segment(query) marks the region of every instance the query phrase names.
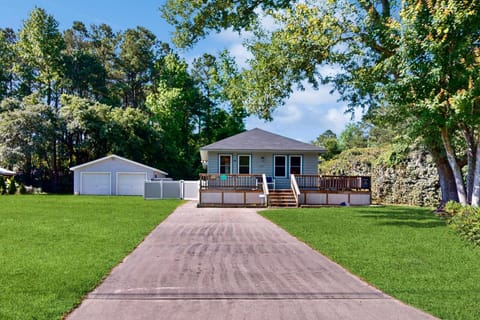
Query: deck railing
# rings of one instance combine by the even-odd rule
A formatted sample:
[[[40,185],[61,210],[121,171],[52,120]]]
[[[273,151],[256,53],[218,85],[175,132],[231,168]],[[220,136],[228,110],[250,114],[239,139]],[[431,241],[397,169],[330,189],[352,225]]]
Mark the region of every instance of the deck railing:
[[[301,194],[300,189],[297,182],[296,177],[296,175],[292,174],[290,178],[291,185],[291,189],[294,195],[297,208],[299,205],[299,198]]]
[[[262,189],[262,183],[261,185],[262,178],[261,174],[250,175],[246,174],[200,174],[200,190],[215,189],[244,190],[253,190]]]
[[[370,191],[371,187],[371,177],[367,176],[332,176],[310,175],[295,175],[298,185],[301,190],[308,190],[331,191]]]

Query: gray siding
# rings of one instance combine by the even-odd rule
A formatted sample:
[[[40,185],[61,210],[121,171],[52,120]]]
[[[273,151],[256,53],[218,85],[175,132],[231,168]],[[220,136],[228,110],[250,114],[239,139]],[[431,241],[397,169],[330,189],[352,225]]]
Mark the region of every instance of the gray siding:
[[[251,155],[251,174],[266,174],[267,176],[271,176],[275,178],[276,186],[278,188],[290,188],[290,176],[288,173],[290,169],[290,155],[298,155],[302,156],[302,174],[318,174],[318,155],[315,153],[291,153],[287,152],[283,153],[261,152],[250,153],[224,152],[221,153],[209,151],[208,156],[208,164],[207,173],[215,174],[219,172],[219,154],[232,155],[232,174],[238,174],[238,155]],[[274,155],[283,155],[287,156],[287,177],[283,178],[274,177]]]
[[[154,178],[156,173],[156,177],[161,178],[166,176],[147,168],[116,158],[110,158],[103,161],[97,162],[78,169],[74,170],[74,194],[81,194],[81,173],[84,172],[99,173],[103,173],[107,172],[111,174],[111,194],[114,195],[116,194],[116,185],[117,173],[125,173],[129,172],[136,173],[146,173],[147,180]]]
[[[318,155],[314,154],[305,154],[303,158],[303,174],[314,174],[314,175],[318,174]]]

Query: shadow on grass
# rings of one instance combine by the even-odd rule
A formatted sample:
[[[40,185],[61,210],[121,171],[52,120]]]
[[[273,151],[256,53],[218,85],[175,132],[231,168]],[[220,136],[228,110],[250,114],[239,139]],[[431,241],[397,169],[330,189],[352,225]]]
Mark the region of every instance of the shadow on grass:
[[[390,208],[386,209],[378,209],[359,212],[359,217],[366,218],[373,220],[378,220],[376,224],[387,226],[392,226],[420,228],[427,228],[446,227],[446,222],[427,210],[414,208],[410,209],[402,208]]]

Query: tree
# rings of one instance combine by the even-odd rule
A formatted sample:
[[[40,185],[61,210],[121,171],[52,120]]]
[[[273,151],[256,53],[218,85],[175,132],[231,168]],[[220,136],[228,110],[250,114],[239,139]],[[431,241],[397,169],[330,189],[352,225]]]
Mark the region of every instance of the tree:
[[[206,54],[194,60],[191,73],[196,85],[202,93],[203,99],[198,121],[198,130],[199,140],[198,147],[217,141],[241,132],[245,130],[244,120],[247,115],[243,102],[235,98],[242,96],[240,92],[234,91],[236,87],[232,85],[232,82],[237,81],[237,70],[229,70],[232,66],[231,62],[231,58],[222,53],[219,59],[209,54]]]
[[[326,160],[330,160],[331,159],[336,155],[340,153],[341,151],[336,134],[330,130],[326,130],[326,131],[317,137],[315,141],[311,142],[315,145],[325,148],[326,152],[326,153],[322,154],[321,157]]]
[[[107,80],[107,72],[100,58],[93,49],[92,39],[89,32],[83,23],[75,21],[71,29],[67,29],[64,33],[64,40],[66,47],[64,56],[65,74],[62,80],[62,84],[67,94],[73,94],[85,98],[90,98],[103,101],[108,97]]]
[[[14,90],[13,86],[14,82],[14,63],[16,59],[16,55],[17,53],[15,49],[16,36],[14,31],[8,28],[6,29],[0,29],[0,101],[5,97],[12,96]]]
[[[33,74],[34,82],[40,92],[46,97],[48,106],[53,102],[55,87],[63,73],[62,66],[62,57],[61,52],[65,47],[62,35],[58,29],[58,23],[52,16],[47,14],[46,11],[40,8],[35,8],[30,14],[29,18],[25,20],[19,34],[19,40],[17,44],[22,62],[26,64]]]
[[[199,90],[195,87],[194,82],[188,72],[188,65],[174,54],[167,54],[162,61],[161,68],[157,88],[147,98],[147,107],[149,111],[153,116],[153,120],[161,129],[162,138],[165,143],[164,148],[163,160],[165,165],[168,165],[170,176],[177,178],[193,178],[196,174],[196,161],[198,157],[194,151],[193,131],[195,127],[195,119],[198,119],[200,104],[203,100]]]
[[[362,122],[358,122],[356,123],[351,123],[347,124],[345,128],[340,135],[339,142],[341,149],[363,148],[367,147],[368,135]]]
[[[20,101],[16,101],[17,107],[0,113],[0,162],[6,164],[10,167],[16,166],[23,169],[25,175],[30,183],[33,178],[35,170],[44,171],[45,168],[52,168],[47,164],[52,164],[53,160],[49,152],[54,135],[52,121],[52,111],[50,107],[40,102],[38,98],[34,96],[29,96]]]
[[[120,82],[123,94],[123,106],[126,107],[130,106],[135,108],[142,107],[145,101],[146,94],[145,89],[147,85],[152,83],[152,79],[154,74],[156,55],[155,48],[157,44],[157,40],[154,34],[145,28],[141,27],[134,29],[129,29],[124,32],[122,36],[122,41],[120,45],[119,61],[118,62],[122,76]]]
[[[232,27],[236,31],[254,30],[254,37],[246,45],[254,57],[250,60],[250,68],[242,71],[248,95],[245,99],[253,112],[268,119],[272,110],[282,104],[296,87],[302,88],[306,79],[316,88],[320,83],[331,83],[352,110],[359,106],[363,107],[369,117],[378,119],[387,112],[390,120],[400,128],[407,126],[415,129],[408,131],[433,154],[436,160],[443,192],[443,201],[450,200],[454,189],[460,202],[479,205],[480,197],[480,149],[478,98],[478,85],[480,14],[480,2],[459,0],[417,1],[329,1],[321,2],[267,1],[222,1],[190,2],[179,0],[169,0],[163,9],[163,14],[177,29],[174,40],[182,46],[190,46],[209,32]],[[261,13],[271,16],[277,26],[270,31],[259,28]],[[320,66],[338,66],[336,74],[322,74]],[[458,158],[467,158],[466,180],[462,176],[462,163]]]

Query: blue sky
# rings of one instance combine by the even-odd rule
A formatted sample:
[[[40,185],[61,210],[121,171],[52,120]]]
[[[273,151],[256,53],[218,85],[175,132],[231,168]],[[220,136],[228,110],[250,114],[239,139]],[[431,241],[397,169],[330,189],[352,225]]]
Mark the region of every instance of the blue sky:
[[[174,30],[161,17],[159,9],[164,0],[142,0],[136,1],[128,0],[78,0],[74,1],[56,0],[0,0],[0,28],[10,27],[16,30],[20,29],[23,21],[28,17],[29,13],[35,6],[43,8],[58,21],[61,30],[71,27],[73,21],[81,21],[87,25],[105,23],[117,31],[138,26],[144,26],[153,32],[161,41],[170,42],[170,33]],[[314,140],[318,135],[329,129],[339,134],[350,120],[351,114],[344,114],[345,106],[337,101],[338,97],[329,93],[330,87],[322,87],[318,90],[309,89],[308,85],[305,91],[295,92],[285,105],[277,109],[273,115],[274,121],[268,122],[252,117],[248,118],[246,124],[248,130],[256,127],[292,138],[307,142]],[[244,65],[249,53],[242,48],[242,37],[232,31],[226,31],[219,34],[215,34],[202,41],[191,50],[184,52],[179,52],[187,61],[191,61],[195,57],[207,52],[215,54],[225,49],[230,51],[240,65]]]

